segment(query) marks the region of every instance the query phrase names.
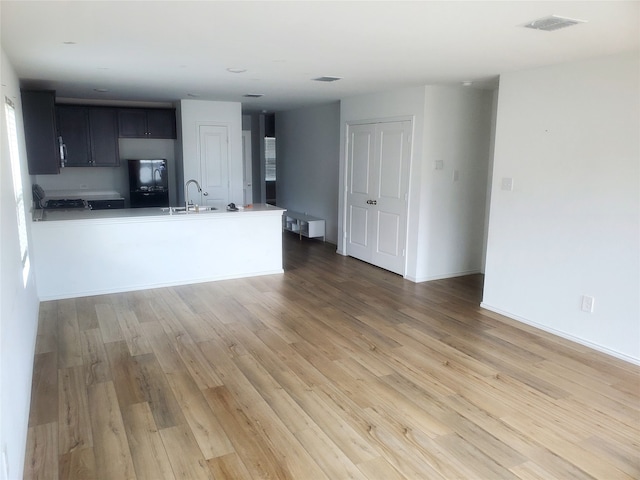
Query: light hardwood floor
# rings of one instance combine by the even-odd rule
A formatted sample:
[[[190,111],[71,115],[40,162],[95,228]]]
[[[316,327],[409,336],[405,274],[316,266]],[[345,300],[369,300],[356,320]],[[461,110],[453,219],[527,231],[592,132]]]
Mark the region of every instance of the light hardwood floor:
[[[285,274],[154,290],[41,303],[25,469],[25,478],[120,479],[413,479],[637,479],[640,475],[640,368],[515,322],[480,308],[482,276],[474,276],[416,284],[361,262],[334,254],[334,247],[285,234]]]

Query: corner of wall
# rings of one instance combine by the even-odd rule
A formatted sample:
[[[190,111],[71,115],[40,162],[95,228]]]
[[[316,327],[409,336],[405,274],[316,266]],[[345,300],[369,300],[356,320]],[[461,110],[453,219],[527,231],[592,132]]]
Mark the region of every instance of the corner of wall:
[[[640,185],[640,60],[636,52],[594,58],[505,74],[501,77],[498,104],[492,193],[483,302],[511,317],[620,355],[640,360],[640,314],[638,265],[640,261],[640,204],[637,199]],[[595,309],[591,312],[581,309],[581,298],[586,295],[595,298]],[[501,178],[511,178],[513,187],[507,190],[501,187]]]
[[[6,119],[3,112],[1,116],[0,141],[0,175],[2,200],[0,204],[0,227],[2,234],[0,253],[2,268],[0,272],[0,385],[0,410],[2,417],[0,424],[0,450],[8,478],[22,478],[27,435],[33,365],[38,321],[38,301],[33,264],[26,286],[23,284],[18,231],[8,140]],[[23,190],[29,192],[31,187],[28,172],[22,120],[19,81],[14,70],[3,50],[1,50],[1,71],[2,94],[13,100],[16,106],[19,152],[23,177]],[[31,242],[29,254],[33,263],[34,255]]]

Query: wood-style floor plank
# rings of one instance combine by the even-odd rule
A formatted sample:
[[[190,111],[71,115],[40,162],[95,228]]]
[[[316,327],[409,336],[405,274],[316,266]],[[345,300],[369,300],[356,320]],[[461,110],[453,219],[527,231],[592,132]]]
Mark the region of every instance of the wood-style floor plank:
[[[58,301],[58,347],[57,351],[59,368],[65,368],[74,366],[78,366],[83,364],[79,327],[77,319],[77,313],[75,299],[67,299]]]
[[[25,468],[25,479],[160,479],[307,480],[314,479],[447,480],[640,479],[640,368],[480,308],[483,278],[479,275],[416,284],[365,263],[335,254],[335,247],[285,234],[285,274],[41,303],[35,356]]]
[[[88,396],[91,407],[91,419],[96,467],[96,471],[100,478],[117,480],[132,479],[136,478],[129,446],[115,389],[112,382],[96,383],[88,388]]]
[[[215,480],[207,463],[198,447],[194,437],[188,426],[184,425],[180,425],[160,430],[160,434],[170,461],[175,478],[179,479],[202,480]]]
[[[208,401],[234,446],[235,450],[243,460],[245,465],[253,478],[262,479],[276,478],[281,479],[288,479],[292,478],[285,465],[281,464],[275,454],[261,436],[253,422],[249,418],[239,402],[227,388],[223,386],[205,390],[205,395]]]
[[[90,385],[94,383],[99,383],[111,380],[111,371],[109,366],[109,362],[99,328],[83,330],[81,335],[83,362],[86,372],[86,385]]]
[[[57,351],[57,346],[58,340],[57,336],[58,324],[58,314],[56,302],[50,301],[40,303],[38,333],[37,333],[35,354]]]
[[[251,479],[251,475],[244,464],[236,453],[233,453],[209,459],[207,462],[215,480],[226,480]]]
[[[58,440],[59,454],[63,455],[75,450],[93,446],[93,441],[89,405],[85,380],[85,366],[64,368],[58,371],[59,396],[58,401]]]
[[[192,377],[186,373],[178,372],[167,375],[169,385],[174,393],[178,404],[183,413],[202,452],[207,459],[214,458],[234,453],[233,447],[226,433],[225,433],[198,386]]]
[[[58,479],[58,469],[57,422],[45,423],[29,427],[27,440],[24,473],[25,478],[43,480],[53,480]]]
[[[57,351],[35,354],[32,382],[31,404],[29,420],[29,426],[35,426],[50,423],[55,423],[57,428],[58,416],[58,374]]]
[[[59,456],[59,478],[64,479],[70,478],[87,479],[85,480],[103,478],[97,471],[95,461],[95,457],[93,448],[83,448],[72,450]]]
[[[131,405],[121,409],[129,446],[137,478],[154,479],[171,479],[175,478],[168,456],[148,403],[144,402]]]

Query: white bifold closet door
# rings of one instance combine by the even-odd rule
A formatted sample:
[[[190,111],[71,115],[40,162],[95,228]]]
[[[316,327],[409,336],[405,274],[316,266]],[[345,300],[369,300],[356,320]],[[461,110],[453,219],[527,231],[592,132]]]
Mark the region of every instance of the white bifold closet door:
[[[347,207],[346,222],[347,244],[346,251],[348,255],[404,276],[406,265],[406,234],[407,226],[409,177],[411,153],[411,121],[393,121],[381,123],[348,125],[347,166]]]

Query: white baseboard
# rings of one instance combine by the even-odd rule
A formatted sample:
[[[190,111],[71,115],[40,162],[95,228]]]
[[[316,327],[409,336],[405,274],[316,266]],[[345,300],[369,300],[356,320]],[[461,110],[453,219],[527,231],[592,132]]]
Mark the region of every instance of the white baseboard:
[[[193,284],[253,277],[266,275],[281,274],[285,272],[282,268],[277,270],[239,274],[197,279],[172,283],[164,283],[137,285],[127,285],[112,289],[83,291],[40,296],[39,301],[57,300],[118,293],[123,293],[127,292],[169,287]]]
[[[640,365],[640,358],[636,358],[591,342],[562,331],[556,330],[545,325],[534,322],[530,320],[481,302],[481,307],[517,321],[531,326],[560,337],[588,347],[635,365]]]
[[[477,274],[482,273],[478,268],[473,270],[465,271],[431,276],[421,277],[405,276],[404,278],[411,281],[415,283],[420,283],[428,281],[439,280],[458,277],[463,276]]]

